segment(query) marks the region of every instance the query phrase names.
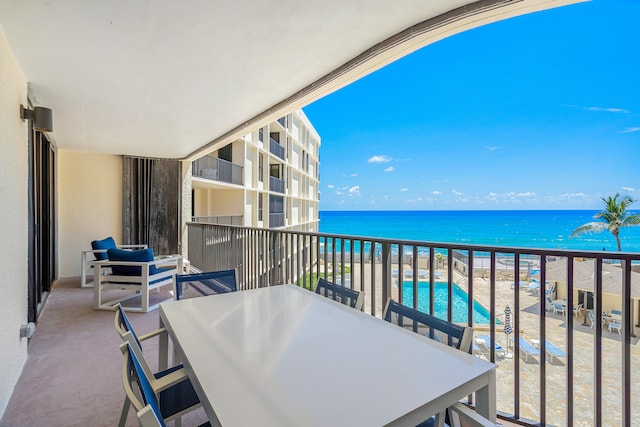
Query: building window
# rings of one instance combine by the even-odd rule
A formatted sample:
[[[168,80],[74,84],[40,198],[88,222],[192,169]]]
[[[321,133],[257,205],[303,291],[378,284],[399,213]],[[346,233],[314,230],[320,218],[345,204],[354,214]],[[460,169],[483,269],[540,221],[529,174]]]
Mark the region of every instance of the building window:
[[[258,139],[260,142],[264,142],[264,129],[262,128],[261,127],[258,131]]]
[[[259,182],[263,182],[264,172],[264,154],[260,152],[259,156],[258,175]]]
[[[260,194],[258,196],[258,221],[263,221],[263,196],[264,195]]]

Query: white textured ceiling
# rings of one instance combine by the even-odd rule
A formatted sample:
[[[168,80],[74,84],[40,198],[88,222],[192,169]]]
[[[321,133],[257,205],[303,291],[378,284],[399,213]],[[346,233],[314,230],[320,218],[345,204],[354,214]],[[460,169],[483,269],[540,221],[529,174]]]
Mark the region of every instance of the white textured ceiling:
[[[50,107],[54,113],[54,132],[50,133],[58,147],[84,151],[170,158],[185,158],[256,127],[270,119],[302,106],[424,45],[472,27],[520,14],[574,2],[570,0],[493,0],[476,2],[465,0],[189,0],[182,1],[124,0],[1,0],[0,5],[0,25],[29,83],[29,94],[34,105]]]

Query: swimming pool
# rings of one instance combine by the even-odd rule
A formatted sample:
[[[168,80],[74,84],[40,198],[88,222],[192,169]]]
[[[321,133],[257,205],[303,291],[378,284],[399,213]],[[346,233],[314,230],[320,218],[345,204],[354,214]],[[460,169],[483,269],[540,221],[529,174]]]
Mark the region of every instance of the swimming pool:
[[[466,292],[455,284],[453,284],[453,322],[467,323],[468,300],[468,296]],[[448,284],[445,282],[436,282],[434,286],[434,315],[439,318],[447,319],[448,295]],[[430,287],[428,282],[418,282],[418,309],[429,314],[429,301]],[[473,304],[473,316],[474,324],[489,324],[490,316],[489,311],[474,299]],[[410,280],[403,283],[403,302],[405,305],[412,306],[413,298],[413,284]]]

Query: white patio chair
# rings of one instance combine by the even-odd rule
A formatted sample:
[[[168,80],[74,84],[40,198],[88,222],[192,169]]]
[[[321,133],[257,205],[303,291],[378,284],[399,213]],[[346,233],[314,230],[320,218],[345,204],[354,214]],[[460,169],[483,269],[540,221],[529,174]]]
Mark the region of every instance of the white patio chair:
[[[94,286],[94,282],[87,282],[87,276],[90,275],[94,267],[94,262],[108,259],[107,254],[107,249],[127,249],[131,250],[138,249],[146,249],[148,245],[142,244],[118,245],[111,236],[101,240],[95,240],[91,242],[92,249],[81,251],[81,280],[80,287],[82,288]]]
[[[139,297],[141,302],[136,306],[123,306],[124,310],[129,311],[146,312],[156,309],[162,301],[158,301],[154,304],[150,305],[150,292],[154,290],[159,291],[161,287],[168,286],[174,291],[175,277],[183,268],[181,254],[155,258],[151,248],[133,251],[114,249],[108,249],[108,260],[94,262],[96,282],[94,288],[94,310],[113,310],[116,304]],[[112,295],[105,300],[104,292],[108,290],[120,290],[126,292],[116,292],[117,296]],[[169,295],[168,299],[174,296]]]

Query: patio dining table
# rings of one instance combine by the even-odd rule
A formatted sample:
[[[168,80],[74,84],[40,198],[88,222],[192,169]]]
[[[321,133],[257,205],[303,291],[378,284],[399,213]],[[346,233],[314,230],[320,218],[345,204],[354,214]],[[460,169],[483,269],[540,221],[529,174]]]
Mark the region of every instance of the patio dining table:
[[[293,285],[282,285],[271,287],[162,303],[160,307],[160,321],[167,329],[173,341],[176,353],[185,367],[212,425],[309,426],[414,426],[475,392],[476,411],[494,422],[496,418],[496,365]]]

